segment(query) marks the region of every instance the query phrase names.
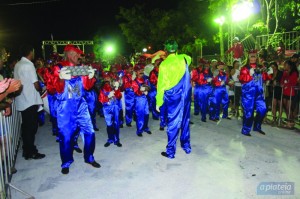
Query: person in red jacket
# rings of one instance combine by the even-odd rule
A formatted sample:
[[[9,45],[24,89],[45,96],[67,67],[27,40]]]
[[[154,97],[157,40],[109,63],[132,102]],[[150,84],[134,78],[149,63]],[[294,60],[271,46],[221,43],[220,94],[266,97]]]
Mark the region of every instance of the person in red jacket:
[[[288,120],[293,120],[292,107],[293,102],[296,94],[295,89],[295,88],[297,85],[298,77],[298,73],[297,68],[294,62],[288,60],[284,62],[284,71],[283,76],[281,79],[281,84],[283,88],[283,106],[285,110],[287,117]]]
[[[122,86],[122,78],[124,74],[124,71],[122,69],[122,65],[120,64],[115,64],[110,67],[111,74],[110,72],[111,76],[112,80],[111,80],[113,83],[113,85],[117,85],[118,88],[120,88],[120,92],[122,92],[123,91]],[[123,114],[123,110],[121,98],[117,100],[119,108],[119,122],[120,128],[123,128],[124,119]]]
[[[236,37],[233,39],[233,43],[234,43],[232,47],[227,50],[226,53],[234,52],[233,53],[233,59],[235,60],[239,60],[237,61],[241,62],[241,58],[243,57],[244,53],[244,49],[242,43],[240,42],[238,37]]]
[[[122,147],[122,144],[120,143],[119,134],[120,130],[119,117],[120,112],[119,110],[119,106],[118,99],[119,101],[122,97],[119,86],[119,83],[115,81],[112,81],[112,74],[109,72],[104,72],[102,76],[103,76],[103,82],[100,91],[98,99],[102,104],[103,106],[103,111],[107,128],[108,141],[104,144],[104,148],[109,146],[113,143],[119,147]]]
[[[49,66],[47,67],[45,67],[43,78],[46,86],[49,112],[50,116],[50,121],[52,125],[52,135],[55,136],[56,136],[56,142],[59,142],[59,131],[57,123],[57,94],[55,88],[55,86],[53,81],[54,73],[53,75],[54,70],[54,66],[50,64],[53,62],[48,61]]]
[[[253,125],[253,131],[259,132],[261,134],[265,135],[265,132],[261,130],[261,125],[267,111],[264,96],[263,83],[268,76],[267,72],[260,69],[259,65],[257,64],[258,58],[257,54],[257,50],[249,50],[249,57],[246,65],[241,68],[240,75],[239,79],[242,85],[242,94],[241,101],[243,109],[243,121],[242,134],[247,136],[251,136],[250,132]],[[256,115],[254,119],[254,108],[256,108]]]
[[[122,78],[123,85],[122,86],[124,91],[125,105],[125,118],[126,126],[131,127],[132,127],[131,123],[133,118],[134,106],[134,100],[135,98],[132,86],[133,78],[133,65],[131,64],[127,64],[123,66],[123,68],[125,71],[125,73],[123,77]]]
[[[154,68],[152,70],[149,75],[150,87],[149,96],[150,100],[150,104],[151,108],[150,109],[152,112],[152,118],[155,120],[159,120],[159,112],[156,111],[156,99],[155,99],[157,91],[157,82],[159,70],[159,66],[163,59],[158,56],[157,56],[153,58],[152,59],[152,63],[154,64]],[[163,127],[165,126],[164,124]]]
[[[195,113],[193,114],[197,115],[200,113],[198,113],[200,110],[201,114],[201,121],[206,122],[206,117],[208,106],[209,97],[212,93],[212,87],[211,83],[213,75],[210,67],[207,61],[203,59],[201,59],[198,67],[192,70],[191,75],[191,79],[195,86],[194,93],[194,109]],[[199,110],[196,109],[198,108]]]
[[[134,69],[136,73],[136,77],[132,82],[132,86],[135,96],[135,102],[136,122],[137,129],[136,134],[140,137],[142,137],[142,133],[145,132],[149,134],[152,134],[148,126],[149,116],[149,106],[148,101],[146,96],[147,96],[150,89],[150,86],[148,80],[143,79],[144,73],[144,64],[136,64],[134,68]]]
[[[95,70],[91,67],[84,69],[77,66],[79,59],[83,53],[80,49],[71,44],[69,44],[64,47],[65,59],[55,66],[54,67],[52,81],[51,85],[53,85],[56,93],[57,93],[57,122],[59,130],[60,148],[60,153],[62,162],[61,166],[62,168],[61,172],[64,174],[69,174],[69,168],[73,161],[73,153],[74,137],[78,129],[84,136],[84,161],[96,168],[100,168],[100,164],[96,162],[93,155],[95,148],[95,135],[87,103],[84,97],[85,92],[93,87],[96,80],[94,77]]]
[[[222,105],[223,114],[221,118],[232,119],[228,117],[229,96],[226,87],[227,83],[228,84],[229,80],[228,76],[224,70],[225,63],[220,61],[219,61],[217,65],[218,70],[214,72],[212,80],[213,90],[211,98],[210,97],[209,119],[213,121],[219,121],[220,117],[220,110]]]

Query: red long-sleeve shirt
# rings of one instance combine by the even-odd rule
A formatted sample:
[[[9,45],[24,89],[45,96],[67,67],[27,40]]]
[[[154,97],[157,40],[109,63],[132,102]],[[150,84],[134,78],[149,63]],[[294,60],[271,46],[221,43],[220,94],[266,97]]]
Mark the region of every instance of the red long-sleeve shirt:
[[[133,81],[132,82],[132,87],[135,94],[139,96],[143,95],[143,93],[144,92],[140,91],[140,85],[146,84],[148,85],[147,81],[142,78],[137,78]]]
[[[219,69],[219,74],[215,77],[212,79],[212,84],[217,87],[221,86],[226,86],[224,85],[228,84],[229,79],[227,74],[224,72],[220,70]],[[225,84],[221,85],[223,80],[225,82],[223,83]]]
[[[124,90],[128,88],[132,88],[132,74],[128,73],[126,73],[122,78],[123,82],[123,86]]]
[[[255,69],[257,66],[257,64],[250,64],[250,67],[246,66],[242,67],[240,72],[240,76],[239,79],[242,84],[244,84],[250,82],[253,78],[250,74],[250,70],[251,68]],[[266,82],[264,81],[271,80],[272,78],[272,74],[268,74],[266,71],[262,71],[261,73],[263,81]]]
[[[253,78],[250,74],[250,71],[247,66],[245,66],[241,68],[240,73],[239,79],[241,83],[241,84],[245,84],[251,81]]]
[[[45,82],[46,88],[48,93],[52,95],[55,94],[56,91],[54,82],[53,67],[48,67],[50,68],[46,68],[46,70],[44,72],[43,78]]]
[[[238,44],[233,45],[231,48],[227,50],[227,53],[233,52],[233,57],[234,59],[238,59],[242,57],[244,53],[244,49],[242,44],[240,43],[236,43]]]
[[[53,75],[51,83],[55,89],[56,92],[61,93],[64,91],[65,81],[65,80],[59,78],[59,72],[61,68],[57,65],[53,67]],[[86,90],[90,90],[94,85],[96,81],[96,79],[95,78],[89,79],[87,75],[85,76],[81,76],[81,77],[83,84],[83,88]],[[74,64],[68,61],[64,61],[59,64],[62,66],[74,66]]]
[[[99,102],[101,102],[102,104],[106,104],[105,103],[109,102],[109,100],[108,96],[111,91],[113,91],[113,90],[109,82],[106,82],[102,87],[100,90],[100,92],[98,98]],[[114,97],[117,99],[121,99],[122,95],[120,91],[120,89],[116,89],[118,90],[114,90]]]
[[[156,67],[150,72],[149,76],[149,80],[151,84],[157,86],[158,77],[159,69],[160,68]]]
[[[291,74],[290,74],[286,71],[285,70],[281,79],[281,84],[283,87],[283,95],[288,96],[295,96],[295,86],[297,86],[298,74],[296,71]]]
[[[205,79],[205,75],[208,75],[209,71],[207,69],[203,70],[203,69],[199,67],[200,68],[194,69],[192,70],[191,77],[192,82],[194,82],[198,85],[204,85],[208,83],[206,77]]]

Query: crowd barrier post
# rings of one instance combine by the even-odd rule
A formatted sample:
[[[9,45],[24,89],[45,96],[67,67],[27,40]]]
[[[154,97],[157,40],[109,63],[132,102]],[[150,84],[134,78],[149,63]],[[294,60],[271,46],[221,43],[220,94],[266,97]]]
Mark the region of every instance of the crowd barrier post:
[[[29,199],[34,199],[34,197],[22,190],[11,184],[12,175],[16,172],[14,165],[16,160],[21,134],[21,117],[20,112],[17,111],[14,102],[12,102],[11,107],[11,116],[4,116],[2,110],[0,113],[0,162],[1,160],[0,169],[0,199],[11,199],[11,188],[23,194]]]

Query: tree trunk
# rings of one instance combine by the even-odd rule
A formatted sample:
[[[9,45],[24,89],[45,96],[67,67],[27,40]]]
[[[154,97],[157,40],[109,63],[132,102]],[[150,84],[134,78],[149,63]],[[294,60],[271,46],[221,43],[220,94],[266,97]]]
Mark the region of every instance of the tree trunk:
[[[278,4],[277,0],[275,0],[275,14],[274,12],[275,16],[276,23],[275,27],[273,35],[274,34],[277,32],[279,20],[278,17]]]

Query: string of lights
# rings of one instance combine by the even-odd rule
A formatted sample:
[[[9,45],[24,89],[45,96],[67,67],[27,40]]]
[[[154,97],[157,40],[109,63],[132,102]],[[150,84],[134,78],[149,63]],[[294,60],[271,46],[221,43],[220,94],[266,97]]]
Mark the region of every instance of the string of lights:
[[[45,0],[43,1],[38,1],[22,2],[8,3],[4,3],[0,4],[0,6],[14,6],[27,5],[42,4],[57,2],[62,1],[60,0]]]

